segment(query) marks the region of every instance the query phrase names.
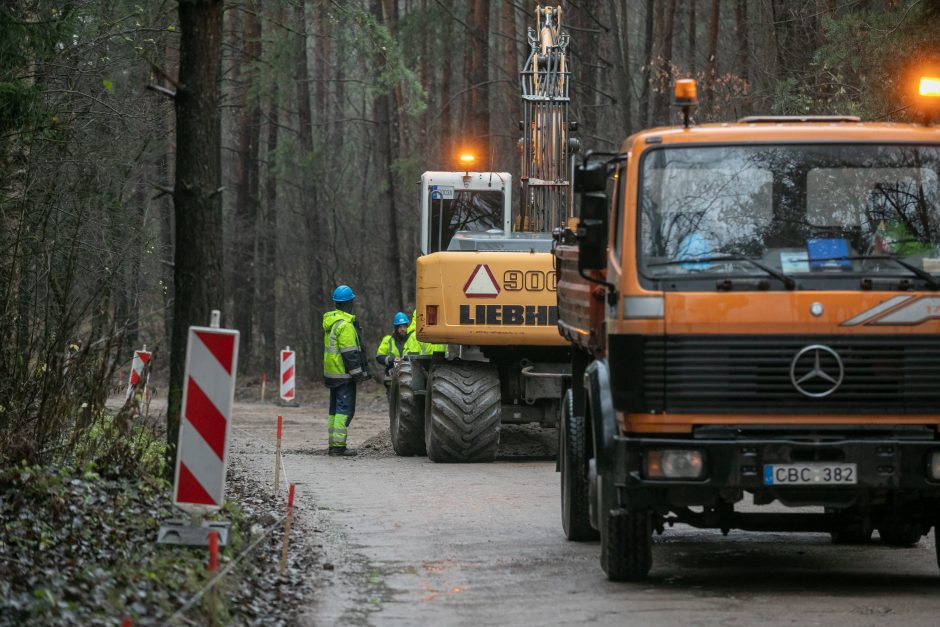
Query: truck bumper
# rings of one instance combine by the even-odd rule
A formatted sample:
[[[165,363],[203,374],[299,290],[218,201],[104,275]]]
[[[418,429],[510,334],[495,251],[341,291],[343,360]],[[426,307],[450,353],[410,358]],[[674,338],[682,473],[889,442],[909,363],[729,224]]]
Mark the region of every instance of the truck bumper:
[[[847,439],[824,441],[805,441],[797,439],[759,438],[725,440],[720,439],[640,437],[618,436],[614,439],[615,462],[610,470],[620,506],[633,511],[703,505],[707,506],[739,501],[744,491],[753,493],[756,505],[778,500],[787,505],[818,505],[843,508],[855,505],[917,503],[928,506],[923,516],[932,517],[934,509],[940,514],[940,483],[930,476],[931,453],[940,452],[940,440]],[[857,466],[857,483],[852,485],[768,485],[765,479],[765,466],[769,464],[852,463]],[[674,480],[650,479],[645,474],[645,461],[649,451],[657,449],[694,449],[704,453],[704,477],[696,480]]]

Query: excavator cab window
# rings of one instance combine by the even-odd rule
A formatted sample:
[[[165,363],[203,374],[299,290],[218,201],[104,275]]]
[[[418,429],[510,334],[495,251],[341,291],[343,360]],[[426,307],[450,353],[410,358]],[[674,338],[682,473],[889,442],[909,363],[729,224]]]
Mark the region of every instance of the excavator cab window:
[[[451,194],[431,189],[429,193],[429,253],[447,250],[456,232],[484,232],[496,229],[501,231],[503,227],[503,191],[454,190]]]

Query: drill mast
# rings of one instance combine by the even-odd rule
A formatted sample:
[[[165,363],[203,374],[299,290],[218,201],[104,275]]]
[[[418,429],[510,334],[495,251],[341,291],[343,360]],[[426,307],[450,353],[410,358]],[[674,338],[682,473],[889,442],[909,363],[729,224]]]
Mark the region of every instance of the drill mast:
[[[531,51],[520,75],[523,105],[521,178],[523,193],[522,208],[516,224],[516,231],[550,232],[555,228],[565,226],[569,218],[572,205],[571,175],[573,162],[572,153],[577,151],[577,140],[568,136],[569,131],[568,116],[570,73],[567,59],[568,33],[561,30],[561,7],[538,6],[536,10],[536,28],[529,27],[527,35]]]

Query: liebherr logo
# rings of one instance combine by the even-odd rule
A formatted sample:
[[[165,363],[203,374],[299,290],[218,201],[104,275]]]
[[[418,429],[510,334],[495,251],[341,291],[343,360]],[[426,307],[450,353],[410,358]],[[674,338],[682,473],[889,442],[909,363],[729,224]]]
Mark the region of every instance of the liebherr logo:
[[[459,305],[460,325],[549,326],[557,325],[558,315],[556,306],[538,305],[487,304],[489,305]]]
[[[865,311],[842,323],[842,326],[858,326],[862,325],[881,326],[915,326],[930,320],[940,319],[940,297],[916,297],[912,295],[897,295]]]

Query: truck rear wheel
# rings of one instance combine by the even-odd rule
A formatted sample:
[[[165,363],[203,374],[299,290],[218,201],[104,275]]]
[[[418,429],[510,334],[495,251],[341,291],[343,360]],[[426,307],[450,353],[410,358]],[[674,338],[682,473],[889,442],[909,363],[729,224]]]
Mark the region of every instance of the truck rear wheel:
[[[495,459],[499,443],[501,400],[500,384],[497,367],[484,363],[452,362],[435,364],[429,372],[425,427],[425,441],[428,458],[435,462],[490,462]]]
[[[572,390],[568,390],[562,404],[562,414],[559,432],[561,440],[559,451],[561,478],[561,499],[563,528],[567,539],[574,541],[588,541],[597,539],[598,533],[590,524],[590,502],[587,457],[587,440],[588,436],[585,417],[575,415]]]
[[[406,359],[400,362],[393,374],[390,391],[390,400],[389,405],[391,442],[395,453],[400,456],[425,455],[424,419],[424,397],[415,394],[416,387],[423,388],[424,374],[421,366]]]
[[[607,510],[601,514],[601,566],[610,581],[635,581],[644,579],[648,574],[652,564],[652,521],[650,512],[631,513],[621,510]]]

